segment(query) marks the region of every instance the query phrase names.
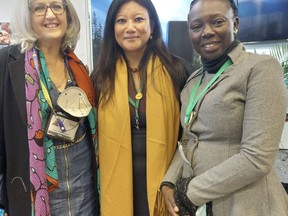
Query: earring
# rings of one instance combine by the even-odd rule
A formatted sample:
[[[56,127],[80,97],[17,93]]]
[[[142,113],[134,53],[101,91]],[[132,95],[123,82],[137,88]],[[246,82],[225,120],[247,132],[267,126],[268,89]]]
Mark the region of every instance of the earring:
[[[151,41],[153,37],[151,34],[149,38]]]
[[[233,31],[234,35],[236,35],[238,31],[238,29],[236,29]]]

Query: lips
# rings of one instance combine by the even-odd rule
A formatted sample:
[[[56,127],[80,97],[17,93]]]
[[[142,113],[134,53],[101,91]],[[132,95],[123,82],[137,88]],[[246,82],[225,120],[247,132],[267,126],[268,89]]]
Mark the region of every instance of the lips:
[[[129,37],[124,37],[124,39],[129,40],[137,39],[139,37],[137,36],[127,36]]]
[[[212,48],[220,43],[218,42],[208,42],[210,43],[206,43],[202,44],[202,47],[206,49]]]
[[[59,24],[55,23],[51,23],[47,24],[45,24],[43,25],[47,28],[55,28],[59,26]]]

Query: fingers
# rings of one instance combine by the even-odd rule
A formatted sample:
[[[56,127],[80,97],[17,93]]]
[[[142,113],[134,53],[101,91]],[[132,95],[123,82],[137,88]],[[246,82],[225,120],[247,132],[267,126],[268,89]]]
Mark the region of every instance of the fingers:
[[[176,204],[174,197],[174,196],[173,192],[174,193],[173,189],[167,186],[163,186],[161,190],[163,196],[165,201],[166,207],[170,215],[171,216],[178,216],[178,213],[179,209]]]
[[[179,209],[175,201],[173,193],[172,193],[171,197],[170,195],[168,199],[171,207],[175,213],[179,212]]]
[[[178,206],[175,205],[173,209],[174,209],[174,212],[178,213],[179,211],[179,210]]]

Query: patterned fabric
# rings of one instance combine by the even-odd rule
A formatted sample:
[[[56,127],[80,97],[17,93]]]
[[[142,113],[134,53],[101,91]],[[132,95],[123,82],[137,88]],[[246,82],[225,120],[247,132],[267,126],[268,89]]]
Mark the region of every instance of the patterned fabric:
[[[47,187],[46,172],[45,156],[43,144],[44,133],[42,129],[42,125],[41,112],[40,105],[38,97],[38,92],[41,91],[39,87],[39,77],[37,72],[34,67],[33,54],[32,50],[27,50],[25,57],[25,84],[26,99],[27,121],[28,142],[29,146],[30,170],[31,191],[32,207],[32,215],[50,215],[49,198]]]
[[[44,144],[45,152],[46,172],[47,176],[46,174],[47,181],[48,191],[50,191],[54,189],[58,186],[58,175],[56,166],[55,151],[53,147],[53,139],[49,138],[44,132]],[[38,53],[41,65],[41,68],[40,79],[45,86],[45,87],[48,91],[49,92],[52,88],[52,83],[46,63],[45,58],[42,52],[40,50]],[[40,87],[40,90],[38,94],[38,98],[40,102],[40,105],[42,117],[42,126],[43,130],[45,130],[50,114],[49,110],[49,106],[44,96],[42,89]]]
[[[25,56],[25,71],[26,93],[27,121],[28,125],[27,129],[30,158],[30,173],[31,189],[32,211],[32,215],[50,215],[49,198],[48,192],[56,188],[58,184],[58,175],[56,167],[55,151],[53,147],[53,140],[46,136],[44,132],[49,116],[47,112],[49,106],[40,87],[40,83],[39,76],[35,68],[35,63],[33,59],[33,50],[27,50]],[[74,76],[78,86],[85,91],[91,104],[94,104],[94,92],[87,71],[81,62],[70,49],[67,53],[68,64]],[[52,88],[51,80],[49,74],[46,64],[45,58],[42,52],[38,51],[39,58],[41,63],[40,74],[40,78],[48,91]],[[93,142],[96,135],[95,114],[93,108],[88,116]]]

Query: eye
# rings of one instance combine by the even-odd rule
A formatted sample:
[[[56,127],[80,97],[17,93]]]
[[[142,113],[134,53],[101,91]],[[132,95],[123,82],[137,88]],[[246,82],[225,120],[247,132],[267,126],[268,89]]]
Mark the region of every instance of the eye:
[[[191,26],[190,25],[190,30],[194,32],[196,32],[200,31],[200,30],[202,27],[203,26],[199,24],[195,24]]]
[[[64,7],[63,4],[59,3],[52,3],[51,6],[52,10],[57,11],[63,11]]]
[[[145,20],[143,17],[136,17],[135,20],[137,22],[141,22]]]
[[[46,10],[46,5],[44,4],[39,4],[32,6],[32,8],[33,12],[40,13],[38,12],[42,12]]]
[[[116,19],[115,23],[123,24],[126,23],[126,19],[122,18],[117,18],[119,19]]]
[[[212,20],[214,21],[212,22],[214,26],[220,26],[226,21],[223,19],[214,19],[216,20]]]

